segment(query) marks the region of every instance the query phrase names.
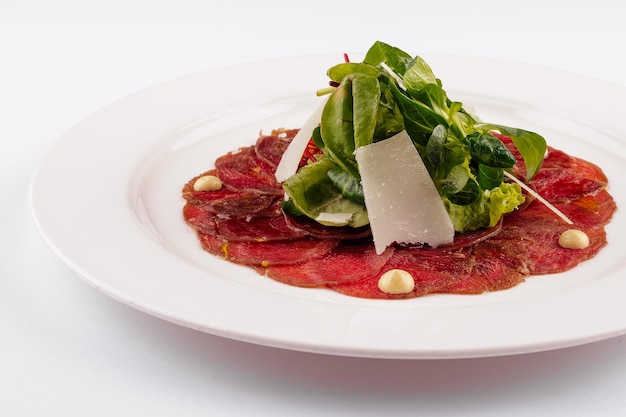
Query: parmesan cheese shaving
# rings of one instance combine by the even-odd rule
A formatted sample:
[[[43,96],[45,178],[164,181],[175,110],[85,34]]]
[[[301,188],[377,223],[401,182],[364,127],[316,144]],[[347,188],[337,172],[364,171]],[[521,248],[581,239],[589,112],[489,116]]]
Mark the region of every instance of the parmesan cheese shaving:
[[[319,223],[324,225],[333,226],[343,226],[348,225],[349,221],[352,217],[352,213],[334,213],[322,212],[317,216],[315,220]]]
[[[313,130],[318,126],[321,120],[321,116],[327,97],[314,111],[297,133],[285,151],[279,163],[275,172],[275,178],[280,184],[288,178],[295,174],[303,154],[311,138]]]
[[[454,241],[454,227],[441,198],[420,156],[407,133],[404,131],[392,137],[357,149],[355,153],[361,175],[364,197],[376,250],[379,255],[392,243],[418,244],[427,244],[434,247]]]

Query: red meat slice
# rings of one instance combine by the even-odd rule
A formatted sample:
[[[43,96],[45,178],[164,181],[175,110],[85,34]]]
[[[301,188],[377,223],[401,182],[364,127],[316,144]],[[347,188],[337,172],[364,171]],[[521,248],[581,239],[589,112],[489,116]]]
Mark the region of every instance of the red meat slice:
[[[455,283],[441,289],[437,292],[460,294],[479,294],[484,292],[505,290],[523,282],[529,273],[523,257],[518,256],[518,252],[510,252],[517,249],[513,244],[509,247],[487,240],[469,249],[468,253],[473,267],[471,272]]]
[[[290,241],[248,242],[239,242],[227,241],[222,247],[222,256],[234,263],[259,266],[264,266],[298,264],[322,257],[333,250],[339,242],[331,240],[299,239]]]
[[[337,241],[325,240],[302,239],[285,242],[233,242],[227,241],[216,235],[201,233],[197,233],[202,246],[207,252],[235,263],[251,266],[261,273],[265,267],[277,264],[287,264],[302,263],[309,260],[321,257],[333,250],[338,243]]]
[[[437,250],[397,248],[390,259],[386,263],[379,272],[356,282],[342,283],[330,286],[334,290],[346,295],[362,298],[383,299],[393,299],[412,298],[439,291],[456,283],[471,273],[474,260],[461,252],[446,252]],[[387,294],[378,289],[378,280],[382,274],[393,269],[401,269],[410,273],[415,281],[415,288],[411,293],[403,294]]]
[[[511,215],[505,219],[505,225],[501,233],[491,240],[498,243],[510,253],[517,253],[517,256],[525,261],[532,275],[555,273],[565,271],[594,256],[607,244],[606,233],[603,226],[615,210],[615,204],[613,200],[598,201],[592,196],[587,196],[583,205],[572,203],[555,203],[555,206],[573,221],[573,225],[566,224],[552,213],[547,207],[535,201],[525,210]],[[565,231],[572,228],[579,229],[586,233],[591,243],[587,248],[574,250],[561,247],[558,243],[559,236]],[[606,193],[599,194],[599,198],[605,198]],[[598,203],[589,205],[591,199]]]
[[[356,243],[343,242],[323,257],[309,260],[300,264],[284,265],[278,265],[267,268],[267,275],[275,280],[295,286],[314,287],[340,283],[356,281],[369,277],[378,275],[386,262],[393,255],[393,250],[389,249],[381,255],[377,255],[371,242]],[[323,242],[328,240],[319,240]]]
[[[281,185],[276,180],[274,174],[275,167],[264,162],[257,157],[254,147],[243,148],[238,152],[225,155],[218,158],[215,163],[217,177],[221,180],[225,187],[237,190],[250,190],[262,194],[279,195],[283,195],[283,190]]]
[[[260,195],[254,192],[238,192],[226,189],[206,192],[198,192],[188,199],[188,202],[204,210],[233,217],[245,217],[251,215],[263,215],[274,214],[278,208],[276,205],[276,197],[268,195]]]
[[[215,233],[224,239],[235,242],[239,241],[258,242],[284,240],[290,240],[302,238],[309,236],[306,232],[290,227],[282,214],[275,216],[251,216],[247,218],[215,218],[216,228]]]
[[[264,194],[249,190],[236,190],[225,188],[213,191],[194,191],[193,184],[199,177],[207,175],[216,175],[216,170],[210,170],[193,178],[184,185],[182,193],[183,198],[187,200],[187,203],[195,206],[202,210],[209,211],[215,213],[227,215],[231,217],[244,217],[252,215],[276,215],[280,213],[280,209],[278,206],[278,198],[276,195]]]
[[[197,235],[203,249],[212,254],[220,257],[225,258],[225,245],[227,242],[213,234],[198,232]]]
[[[503,219],[501,218],[499,222],[494,227],[486,229],[479,229],[456,234],[452,243],[440,246],[438,249],[449,252],[454,250],[458,250],[473,246],[498,234],[502,228]]]
[[[605,175],[598,166],[590,162],[570,156],[561,151],[550,148],[548,155],[544,160],[542,167],[530,183],[534,190],[545,199],[551,202],[566,201],[575,200],[585,195],[592,194],[606,187],[608,181]]]
[[[211,212],[202,209],[192,204],[188,203],[183,208],[183,216],[186,222],[196,231],[207,234],[217,234],[217,228],[214,220],[215,214]]]
[[[275,168],[279,163],[283,154],[289,145],[299,129],[281,129],[283,130],[273,131],[271,135],[260,136],[257,140],[255,146],[255,152],[257,157],[262,161]]]
[[[586,216],[575,217],[578,223],[584,223],[590,226],[603,226],[609,223],[617,208],[615,201],[606,189],[605,189],[592,196],[584,196],[577,200],[572,202],[573,205],[584,209],[595,214],[595,216],[591,216],[588,212]],[[573,213],[572,216],[576,216]]]

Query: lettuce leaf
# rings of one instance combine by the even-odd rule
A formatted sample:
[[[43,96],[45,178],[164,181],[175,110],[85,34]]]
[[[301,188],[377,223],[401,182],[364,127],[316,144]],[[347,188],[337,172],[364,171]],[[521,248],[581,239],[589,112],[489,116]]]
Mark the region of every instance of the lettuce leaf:
[[[460,205],[452,203],[447,197],[443,197],[444,204],[447,209],[456,231],[461,232],[483,228],[493,227],[497,224],[502,215],[512,212],[517,207],[525,201],[520,186],[516,184],[507,183],[503,183],[498,187],[483,191],[478,199],[472,203],[467,205]]]
[[[343,224],[327,224],[331,226],[341,226],[346,225],[357,228],[369,224],[366,208],[364,204],[356,202],[345,197],[328,175],[329,171],[337,169],[338,165],[328,158],[321,158],[316,162],[302,167],[297,173],[286,180],[283,184],[283,188],[291,199],[297,211],[313,219],[317,219],[321,213],[337,214],[341,213],[351,215]]]

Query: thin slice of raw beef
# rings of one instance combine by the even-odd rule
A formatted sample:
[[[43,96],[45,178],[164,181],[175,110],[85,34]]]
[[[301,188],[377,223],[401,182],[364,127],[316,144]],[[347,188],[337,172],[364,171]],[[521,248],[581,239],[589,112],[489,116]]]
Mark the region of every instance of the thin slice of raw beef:
[[[604,227],[611,219],[616,209],[615,202],[607,190],[607,178],[598,166],[550,147],[541,169],[529,185],[573,221],[572,225],[567,224],[544,205],[528,195],[527,202],[508,215],[495,228],[458,234],[454,243],[436,248],[415,248],[398,245],[388,248],[381,256],[375,253],[369,228],[326,227],[306,218],[284,214],[279,207],[284,193],[272,175],[282,153],[297,130],[283,131],[259,137],[256,144],[218,158],[215,169],[203,173],[219,176],[225,187],[216,191],[193,191],[194,178],[183,187],[183,196],[187,202],[183,208],[183,215],[188,224],[197,231],[202,247],[208,252],[232,262],[249,266],[258,272],[280,282],[302,287],[327,287],[344,294],[356,297],[385,299],[417,297],[432,293],[474,294],[507,289],[522,282],[530,275],[546,274],[565,271],[596,255],[607,243]],[[392,295],[382,292],[378,287],[379,276],[390,269],[402,269],[414,276],[415,288],[409,294]],[[557,244],[560,233],[571,228],[582,230],[589,236],[590,244],[587,248],[578,250],[562,248]],[[519,160],[512,172],[522,180],[526,174],[523,161],[509,138],[496,134]]]

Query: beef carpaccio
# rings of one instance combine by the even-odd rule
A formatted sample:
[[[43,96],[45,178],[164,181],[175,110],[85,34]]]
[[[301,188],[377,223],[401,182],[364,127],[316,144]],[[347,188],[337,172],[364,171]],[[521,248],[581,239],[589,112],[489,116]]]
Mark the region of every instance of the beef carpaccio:
[[[598,166],[550,147],[541,169],[528,185],[573,221],[573,225],[568,225],[543,204],[528,195],[526,203],[513,213],[509,214],[494,228],[457,234],[454,243],[436,248],[393,246],[378,256],[375,251],[369,228],[331,227],[322,226],[313,221],[287,215],[281,211],[280,204],[284,197],[282,186],[274,179],[274,172],[281,156],[298,130],[281,129],[266,135],[261,134],[255,144],[221,156],[214,162],[216,167],[193,178],[184,186],[182,194],[186,202],[183,209],[184,220],[196,231],[203,248],[210,253],[234,263],[249,266],[261,274],[283,283],[301,287],[325,287],[350,296],[377,299],[411,298],[433,293],[476,294],[510,288],[522,282],[529,276],[563,272],[596,255],[607,244],[605,228],[617,207],[607,189],[607,178]],[[408,271],[416,282],[411,293],[389,294],[379,290],[378,281],[383,273],[393,269]],[[581,230],[589,237],[589,245],[583,249],[566,249],[557,244],[560,234],[571,227]],[[211,191],[194,191],[194,182],[207,174],[221,179],[221,188]],[[518,159],[513,174],[524,179],[525,172],[523,162],[506,136],[498,136]]]

